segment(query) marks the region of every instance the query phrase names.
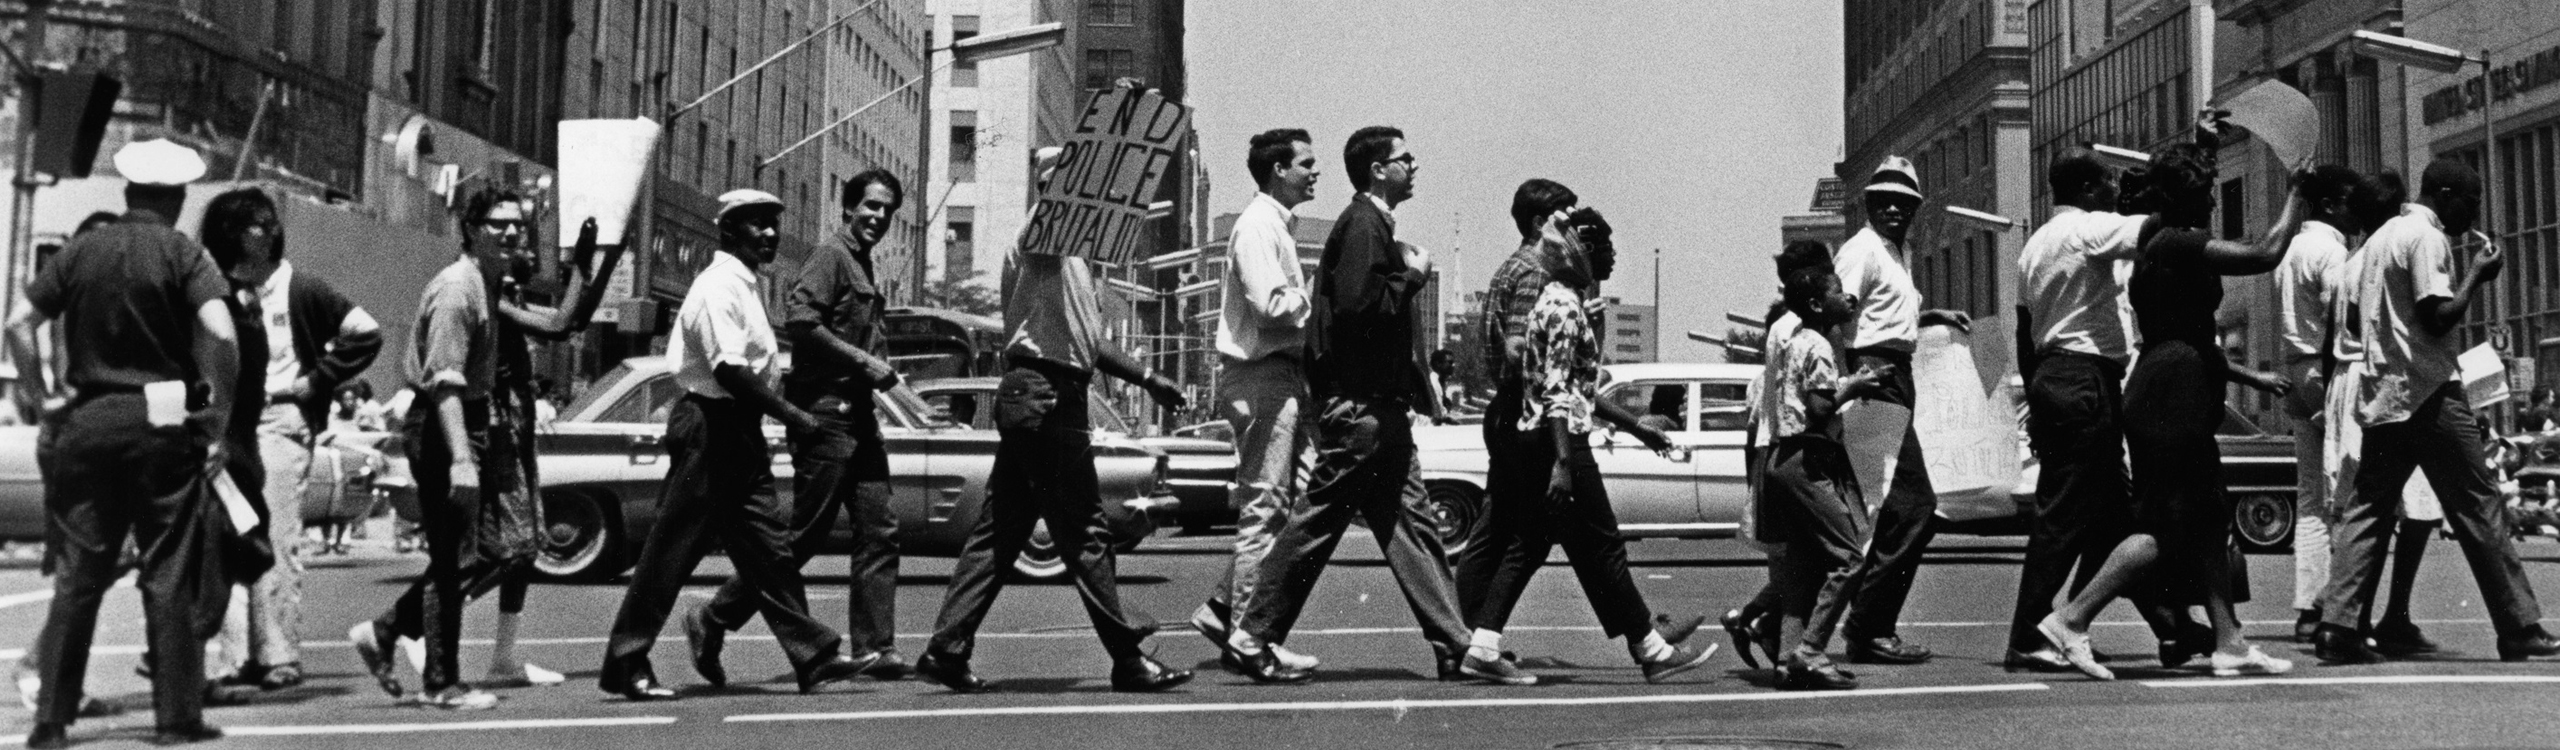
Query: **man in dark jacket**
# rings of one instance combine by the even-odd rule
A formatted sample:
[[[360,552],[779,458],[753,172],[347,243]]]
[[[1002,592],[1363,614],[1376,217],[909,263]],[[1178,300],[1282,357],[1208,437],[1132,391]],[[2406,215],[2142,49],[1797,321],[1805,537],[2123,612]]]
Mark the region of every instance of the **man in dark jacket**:
[[[1411,197],[1416,164],[1399,129],[1369,126],[1354,133],[1345,147],[1346,172],[1358,193],[1337,220],[1314,278],[1314,311],[1309,328],[1309,381],[1315,404],[1309,431],[1316,455],[1303,502],[1294,509],[1262,565],[1253,602],[1236,623],[1246,637],[1229,639],[1250,674],[1264,681],[1299,681],[1303,676],[1286,676],[1267,644],[1284,641],[1347,526],[1355,515],[1365,516],[1440,662],[1461,656],[1469,643],[1442,545],[1427,509],[1411,428],[1412,410],[1433,408],[1413,341],[1417,327],[1411,303],[1430,277],[1429,257],[1420,249],[1396,241],[1393,207]]]

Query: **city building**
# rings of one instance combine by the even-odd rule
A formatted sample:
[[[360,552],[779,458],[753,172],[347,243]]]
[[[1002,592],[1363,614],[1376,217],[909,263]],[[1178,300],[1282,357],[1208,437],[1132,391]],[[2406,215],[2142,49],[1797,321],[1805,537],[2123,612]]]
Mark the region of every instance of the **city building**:
[[[1068,112],[1079,93],[1069,90],[1070,44],[1022,55],[944,68],[932,76],[925,180],[914,190],[921,199],[912,210],[925,232],[920,305],[951,307],[960,296],[953,287],[966,284],[990,293],[1000,285],[1004,262],[1027,218],[1036,192],[1031,162],[1037,148],[1064,142]],[[1071,9],[1066,0],[928,0],[927,9],[938,45],[1060,19]],[[1067,35],[1072,42],[1078,32],[1071,24]]]
[[[1626,304],[1618,296],[1606,296],[1607,308],[1606,319],[1602,322],[1603,360],[1610,363],[1643,363],[1660,361],[1658,306]]]
[[[1845,5],[1844,158],[1834,170],[1841,183],[1854,193],[1887,155],[1911,158],[1929,202],[1906,238],[1906,265],[1930,307],[1964,310],[2001,331],[2017,298],[2012,278],[2025,233],[1996,231],[1946,219],[1940,207],[1959,206],[2010,217],[2027,217],[2036,174],[2027,158],[2029,116],[2028,30],[2020,0],[1853,0]],[[1853,198],[1843,201],[1844,233],[1864,226],[1863,203]],[[1805,231],[1819,230],[1824,220],[1808,220]]]
[[[928,182],[930,73],[935,19],[924,0],[830,0],[811,4],[808,20],[816,24],[856,13],[817,44],[824,44],[823,100],[821,128],[853,114],[846,124],[828,129],[818,145],[826,180],[812,184],[814,194],[792,199],[809,207],[806,219],[814,222],[811,242],[831,242],[841,226],[841,188],[847,177],[877,167],[897,175],[906,190],[905,202],[873,253],[875,275],[891,305],[914,304],[928,281],[924,254],[927,248]],[[809,134],[797,131],[784,136],[793,142]]]

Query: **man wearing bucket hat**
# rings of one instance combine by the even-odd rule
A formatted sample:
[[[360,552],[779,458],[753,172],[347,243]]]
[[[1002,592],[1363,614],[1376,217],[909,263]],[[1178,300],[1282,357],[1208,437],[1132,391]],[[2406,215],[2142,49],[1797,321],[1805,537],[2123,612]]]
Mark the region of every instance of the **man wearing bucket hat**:
[[[161,138],[128,145],[114,156],[129,209],[117,223],[77,238],[30,283],[8,322],[10,346],[20,362],[34,362],[35,327],[58,318],[65,335],[70,403],[44,415],[40,459],[47,478],[48,553],[56,573],[54,598],[37,642],[43,683],[27,747],[67,747],[67,728],[79,712],[100,602],[114,581],[128,531],[142,554],[139,587],[144,591],[146,628],[155,662],[153,689],[158,744],[196,742],[222,736],[202,720],[203,630],[198,627],[199,586],[215,556],[200,543],[203,480],[225,464],[224,448],[239,361],[227,285],[203,248],[171,227],[185,200],[185,185],[203,176],[205,164],[195,151]],[[34,411],[49,397],[40,368],[31,368],[16,394],[22,409]]]
[[[615,621],[599,681],[601,689],[633,701],[669,700],[677,695],[657,681],[647,658],[686,581],[714,538],[720,543],[794,668],[801,693],[853,678],[879,660],[876,651],[850,657],[840,652],[843,636],[809,615],[803,582],[790,546],[790,511],[779,503],[760,421],[769,415],[797,434],[822,429],[817,417],[785,400],[776,390],[779,350],[757,286],[756,270],[777,256],[782,202],[770,193],[745,188],[721,195],[717,220],[722,246],[689,287],[667,347],[677,382],[687,393],[673,405],[664,442],[670,464],[658,506],[660,517],[645,543]]]
[[[1920,326],[1941,323],[1967,328],[1971,320],[1962,312],[1920,309],[1921,298],[1902,260],[1903,243],[1924,199],[1913,164],[1902,156],[1887,156],[1873,172],[1863,192],[1867,225],[1838,249],[1834,262],[1844,290],[1860,301],[1850,328],[1849,368],[1875,371],[1882,381],[1876,395],[1858,402],[1897,406],[1907,412],[1914,404],[1912,361]],[[1855,603],[1843,627],[1848,658],[1858,663],[1911,664],[1927,661],[1933,654],[1928,648],[1903,642],[1896,633],[1896,623],[1924,551],[1934,535],[1933,523],[1937,500],[1915,430],[1906,419],[1889,485],[1875,520],[1870,546],[1844,587]],[[1882,460],[1853,451],[1853,460]]]

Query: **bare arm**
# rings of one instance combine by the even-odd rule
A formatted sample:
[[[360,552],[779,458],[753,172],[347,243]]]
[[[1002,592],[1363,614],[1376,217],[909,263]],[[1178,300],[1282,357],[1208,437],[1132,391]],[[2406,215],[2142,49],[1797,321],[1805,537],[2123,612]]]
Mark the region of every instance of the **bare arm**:
[[[32,424],[42,413],[47,402],[59,386],[58,382],[49,382],[47,368],[40,365],[41,360],[36,329],[50,319],[21,298],[16,304],[7,324],[7,342],[11,361],[17,365],[18,379],[12,390],[13,399],[22,417]]]
[[[2495,242],[2484,242],[2483,248],[2474,254],[2471,269],[2450,298],[2430,297],[2421,300],[2418,307],[2422,325],[2431,335],[2440,336],[2448,335],[2465,317],[2478,292],[2497,276],[2503,266],[2504,260],[2503,250]]]
[[[476,457],[471,449],[463,405],[456,386],[441,385],[432,388],[421,396],[428,399],[450,456],[451,484],[456,487],[478,488],[480,477]]]
[[[2297,190],[2289,195],[2275,225],[2266,236],[2254,243],[2214,240],[2208,242],[2203,255],[2208,267],[2219,275],[2240,276],[2259,274],[2274,270],[2284,256],[2284,252],[2300,228],[2304,214],[2303,203]]]
[[[1179,409],[1188,404],[1178,384],[1138,363],[1110,342],[1102,341],[1095,344],[1096,370],[1136,385],[1147,391],[1153,400],[1169,408]]]
[[[895,387],[900,381],[892,364],[886,360],[851,344],[827,328],[808,321],[795,321],[785,325],[796,351],[851,365],[862,371],[875,390],[886,390]]]
[[[713,367],[713,378],[722,388],[741,401],[754,406],[761,412],[771,416],[792,429],[805,431],[815,429],[818,425],[814,417],[808,412],[789,403],[767,385],[764,380],[749,373],[741,366],[731,363],[719,363]]]
[[[568,287],[576,292],[570,304],[558,308],[501,300],[495,306],[498,314],[531,335],[548,340],[561,340],[585,328],[600,300],[625,249],[625,245],[617,244],[603,247],[604,257],[601,267],[590,273],[588,266],[599,247],[595,241],[596,233],[594,221],[590,218],[582,226],[572,258],[567,265],[569,273]]]

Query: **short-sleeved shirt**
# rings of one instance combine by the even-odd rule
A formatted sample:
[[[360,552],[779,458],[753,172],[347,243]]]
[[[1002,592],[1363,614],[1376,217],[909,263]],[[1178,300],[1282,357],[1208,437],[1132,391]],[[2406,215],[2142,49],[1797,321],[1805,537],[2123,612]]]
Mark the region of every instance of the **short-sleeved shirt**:
[[[676,363],[675,381],[690,393],[712,398],[730,398],[734,395],[719,384],[713,372],[719,365],[734,365],[765,384],[773,384],[778,366],[778,346],[758,291],[756,273],[729,251],[720,251],[694,279],[676,316],[676,331],[670,342],[668,357]]]
[[[1842,244],[1835,254],[1834,265],[1845,291],[1857,298],[1859,307],[1849,338],[1851,349],[1877,348],[1908,353],[1916,350],[1921,297],[1907,270],[1898,257],[1899,249],[1869,226]]]
[[[1523,431],[1535,430],[1545,420],[1558,419],[1574,434],[1586,434],[1591,430],[1600,370],[1599,348],[1581,294],[1561,281],[1550,281],[1544,286],[1529,315],[1526,333],[1529,343],[1527,360],[1521,364],[1525,405],[1516,427]]]
[[[2434,210],[2414,203],[2375,232],[2365,248],[2359,294],[2369,375],[2359,408],[2360,421],[2368,426],[2404,421],[2428,397],[2459,375],[2458,352],[2452,331],[2439,336],[2425,331],[2420,304],[2425,299],[2454,297],[2451,245]]]
[[[785,300],[784,320],[786,325],[807,324],[825,329],[849,345],[875,355],[882,355],[886,337],[881,327],[887,300],[875,282],[869,252],[860,250],[859,240],[848,230],[839,229],[835,242],[814,249],[792,282]],[[832,357],[810,355],[797,357],[786,379],[793,382],[823,384],[828,391],[848,398],[847,403],[861,409],[871,404],[869,398],[849,398],[867,393],[869,385],[853,367]]]
[[[1832,343],[1816,330],[1793,326],[1783,338],[1773,338],[1767,359],[1775,372],[1771,378],[1770,397],[1774,406],[1772,428],[1779,439],[1809,435],[1826,438],[1826,433],[1816,430],[1810,415],[1808,393],[1836,390],[1838,383],[1838,366]]]
[[[1082,371],[1091,371],[1096,365],[1097,338],[1102,329],[1098,297],[1092,272],[1084,258],[1024,253],[1016,256],[1005,294],[1005,325],[1009,335],[1006,356],[1044,360]]]
[[[2318,373],[2325,354],[2330,350],[2337,278],[2349,256],[2343,233],[2325,222],[2305,221],[2290,243],[2275,272],[2278,287],[2279,324],[2288,376],[2296,379]]]
[[[2027,239],[2020,255],[2021,299],[2028,307],[2036,345],[2109,358],[2123,364],[2131,359],[2121,265],[2137,254],[2144,217],[2086,211],[2076,207],[2059,206],[2050,220]]]
[[[1547,282],[1539,245],[1532,243],[1523,246],[1497,266],[1486,293],[1482,298],[1479,319],[1481,327],[1482,363],[1484,371],[1500,377],[1518,364],[1506,362],[1508,337],[1525,335],[1528,318]]]
[[[2365,324],[2361,314],[2362,304],[2359,298],[2364,270],[2364,249],[2373,246],[2369,236],[2358,250],[2334,266],[2327,280],[2330,285],[2329,297],[2334,330],[2331,336],[2333,359],[2340,363],[2361,362],[2365,359]]]
[[[428,284],[419,302],[407,364],[412,384],[426,392],[441,387],[457,388],[464,400],[485,400],[498,383],[499,355],[487,281],[476,260],[465,254],[439,272]]]
[[[1755,442],[1763,446],[1772,445],[1777,434],[1777,408],[1775,380],[1780,370],[1776,344],[1788,341],[1801,327],[1801,319],[1789,310],[1770,323],[1765,334],[1764,367],[1761,376],[1751,381],[1749,397],[1752,408],[1752,418]]]
[[[231,289],[202,247],[150,212],[136,210],[116,222],[75,238],[25,289],[27,302],[38,314],[60,317],[68,358],[65,382],[72,387],[132,390],[159,381],[194,381],[198,376],[192,351],[198,309],[205,303],[223,300]]]

